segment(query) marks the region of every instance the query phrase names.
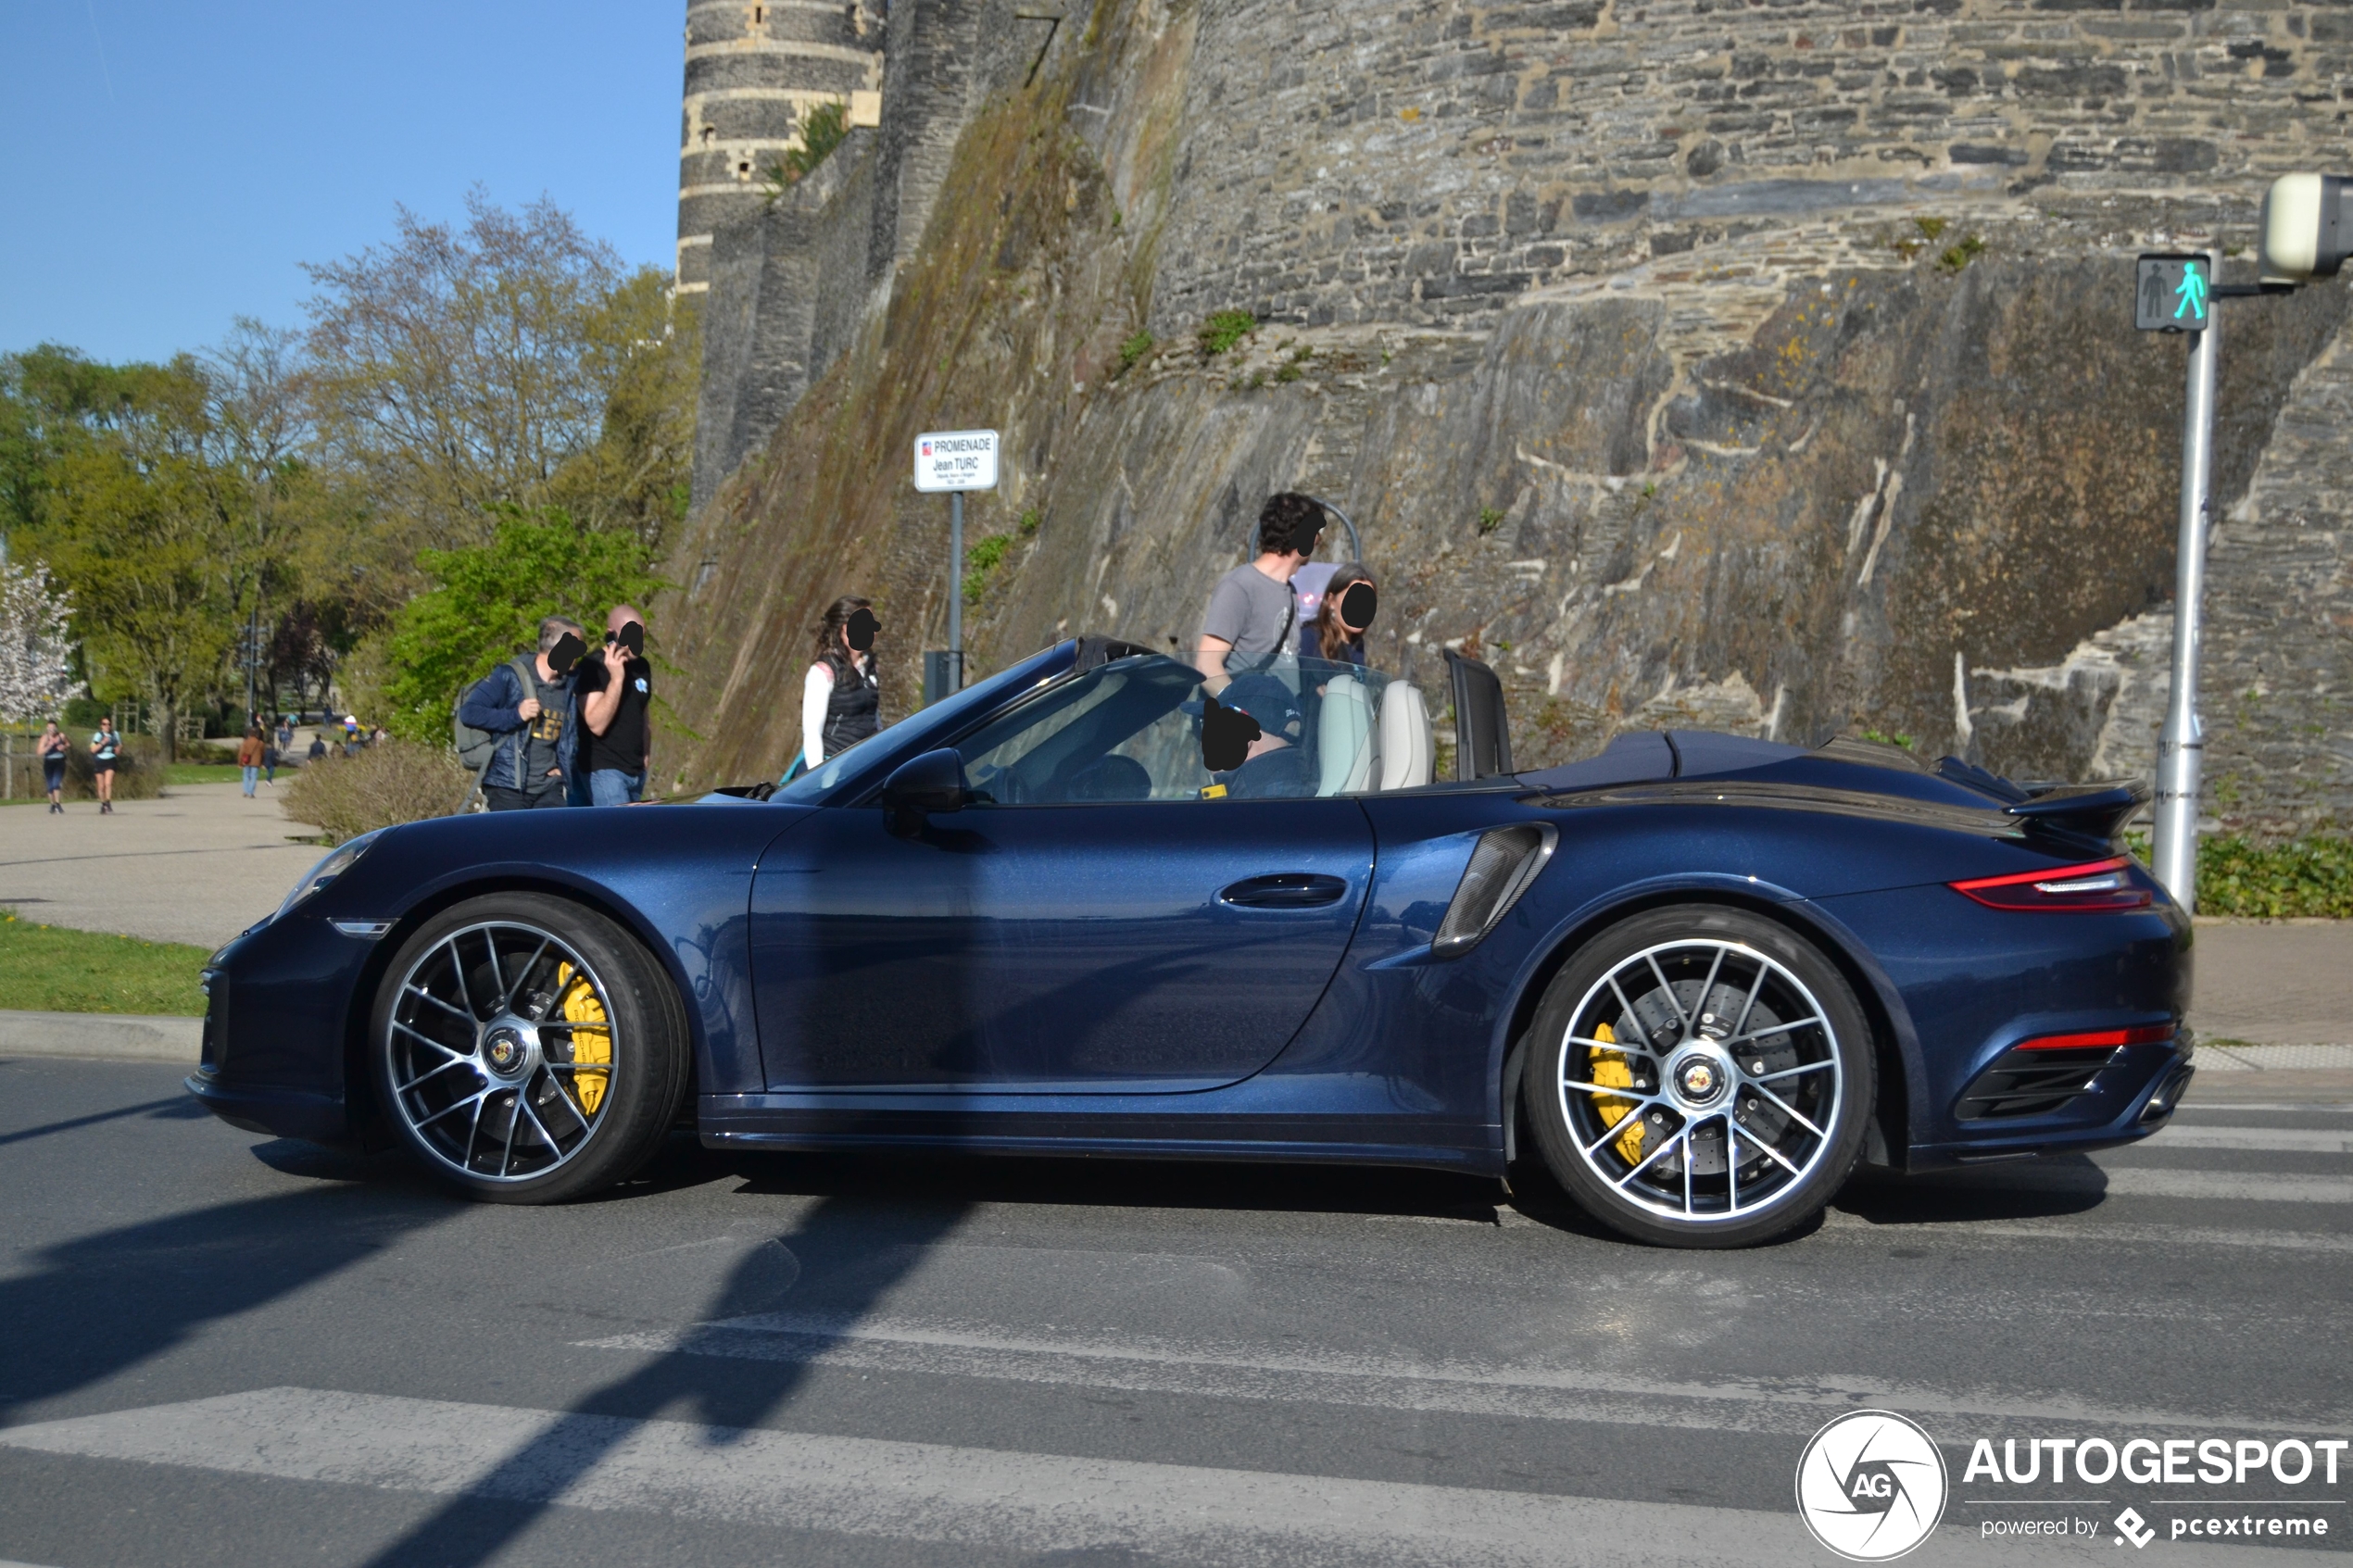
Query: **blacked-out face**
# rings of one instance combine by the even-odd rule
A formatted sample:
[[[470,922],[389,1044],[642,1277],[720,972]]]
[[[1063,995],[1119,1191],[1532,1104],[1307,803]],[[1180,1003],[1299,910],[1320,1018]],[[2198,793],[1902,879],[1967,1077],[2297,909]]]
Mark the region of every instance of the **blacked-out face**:
[[[869,608],[860,608],[849,617],[845,629],[847,641],[852,649],[861,653],[871,651],[880,629],[880,622]]]
[[[1340,598],[1339,616],[1341,623],[1351,633],[1361,634],[1370,627],[1377,614],[1378,596],[1372,583],[1359,581],[1350,585]]]
[[[578,634],[566,631],[546,655],[548,666],[557,678],[560,678],[585,653],[585,644]]]

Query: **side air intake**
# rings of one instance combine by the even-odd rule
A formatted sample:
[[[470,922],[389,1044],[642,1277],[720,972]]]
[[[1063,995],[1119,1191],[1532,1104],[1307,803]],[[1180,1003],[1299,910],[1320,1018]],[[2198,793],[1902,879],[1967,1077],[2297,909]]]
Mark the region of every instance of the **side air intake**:
[[[1431,946],[1434,956],[1453,957],[1470,949],[1499,922],[1544,867],[1557,841],[1557,831],[1550,824],[1525,822],[1491,830],[1481,835]]]

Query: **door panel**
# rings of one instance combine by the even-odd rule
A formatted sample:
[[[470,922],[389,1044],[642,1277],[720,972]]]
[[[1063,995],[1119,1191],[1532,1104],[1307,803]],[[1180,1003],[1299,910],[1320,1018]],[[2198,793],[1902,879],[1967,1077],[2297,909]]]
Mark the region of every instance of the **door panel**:
[[[752,894],[751,953],[763,1059],[771,1088],[904,1087],[1138,1093],[1204,1088],[1249,1075],[1278,1053],[1315,1006],[1348,945],[1369,883],[1374,847],[1366,817],[1352,799],[975,806],[931,819],[917,837],[893,837],[879,809],[819,809],[763,856]]]

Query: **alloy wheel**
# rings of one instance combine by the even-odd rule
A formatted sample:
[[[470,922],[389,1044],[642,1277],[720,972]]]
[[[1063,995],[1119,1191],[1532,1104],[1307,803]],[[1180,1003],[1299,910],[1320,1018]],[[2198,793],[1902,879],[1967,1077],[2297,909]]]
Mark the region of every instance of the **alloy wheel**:
[[[447,934],[419,956],[400,980],[383,1039],[395,1110],[422,1149],[444,1165],[476,1181],[521,1182],[542,1176],[572,1161],[593,1142],[605,1121],[618,1062],[611,997],[604,984],[573,947],[551,932],[517,921],[472,923]]]
[[[1846,1088],[1839,1042],[1821,1001],[1789,967],[1744,942],[1693,937],[1647,947],[1614,965],[1577,1001],[1560,1059],[1559,1106],[1579,1158],[1607,1190],[1663,1220],[1709,1225],[1755,1219],[1800,1188],[1830,1155]]]

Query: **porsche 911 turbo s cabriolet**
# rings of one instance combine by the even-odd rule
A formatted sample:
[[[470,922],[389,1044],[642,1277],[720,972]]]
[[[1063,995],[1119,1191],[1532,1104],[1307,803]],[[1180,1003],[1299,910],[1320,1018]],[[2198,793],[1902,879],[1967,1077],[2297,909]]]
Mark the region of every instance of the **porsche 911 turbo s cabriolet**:
[[[196,1098],[240,1129],[408,1151],[456,1189],[492,1201],[557,1202],[624,1179],[682,1124],[712,1147],[774,1150],[918,1149],[1408,1165],[1499,1176],[1531,1157],[1595,1217],[1637,1239],[1696,1248],[1755,1243],[1808,1221],[1863,1160],[1904,1171],[2119,1144],[2162,1125],[2188,1081],[2188,919],[2115,838],[2146,792],[2139,785],[2023,788],[1968,764],[1844,739],[1814,749],[1702,732],[1627,734],[1585,762],[1515,772],[1495,676],[1450,655],[1455,778],[1437,781],[1428,701],[1414,684],[1347,665],[1303,664],[1218,682],[1151,650],[1089,637],[1057,645],[915,714],[790,783],[640,809],[460,816],[384,829],[338,847],[261,922],[212,959]]]

